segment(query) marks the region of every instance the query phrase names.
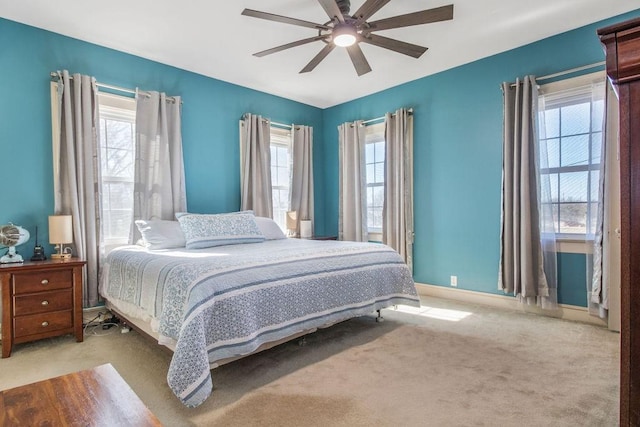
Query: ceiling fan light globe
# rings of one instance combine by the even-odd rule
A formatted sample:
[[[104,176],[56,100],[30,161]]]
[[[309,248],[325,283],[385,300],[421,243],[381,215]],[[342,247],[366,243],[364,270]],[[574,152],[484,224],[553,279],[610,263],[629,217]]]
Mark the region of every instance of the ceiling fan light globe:
[[[347,25],[341,25],[335,27],[332,33],[332,41],[336,46],[345,47],[353,45],[356,41],[356,31],[354,27]]]
[[[337,46],[344,47],[350,46],[354,44],[356,40],[355,36],[348,34],[344,34],[334,37],[333,40],[334,42]]]

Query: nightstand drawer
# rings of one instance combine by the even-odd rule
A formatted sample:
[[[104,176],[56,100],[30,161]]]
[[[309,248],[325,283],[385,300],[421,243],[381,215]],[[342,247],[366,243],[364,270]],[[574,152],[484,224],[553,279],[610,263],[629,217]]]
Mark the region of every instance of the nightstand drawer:
[[[73,321],[72,310],[59,312],[47,313],[25,316],[15,317],[14,321],[15,323],[14,337],[16,338],[59,330],[71,328],[73,325]]]
[[[65,310],[71,310],[73,306],[72,289],[66,290],[42,292],[35,294],[15,297],[14,308],[14,315],[17,316]]]
[[[13,291],[14,295],[45,291],[59,289],[72,288],[73,284],[73,273],[71,269],[64,269],[62,270],[52,270],[33,272],[18,273],[14,275],[13,285],[14,287]]]

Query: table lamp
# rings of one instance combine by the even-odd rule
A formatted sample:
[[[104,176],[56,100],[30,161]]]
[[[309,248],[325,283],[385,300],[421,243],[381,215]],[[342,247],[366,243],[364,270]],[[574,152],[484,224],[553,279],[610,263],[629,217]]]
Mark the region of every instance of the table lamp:
[[[297,235],[297,211],[287,211],[286,216],[286,223],[287,235],[291,237],[296,237]]]
[[[51,259],[67,259],[71,258],[71,253],[65,251],[64,245],[69,244],[73,242],[72,219],[72,215],[53,215],[49,217],[49,242],[56,246],[56,250],[57,252],[51,255]]]

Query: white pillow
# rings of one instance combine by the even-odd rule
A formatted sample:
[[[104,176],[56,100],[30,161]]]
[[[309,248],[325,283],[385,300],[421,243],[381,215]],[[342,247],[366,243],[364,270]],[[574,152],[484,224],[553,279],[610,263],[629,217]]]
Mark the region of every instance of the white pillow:
[[[186,246],[186,239],[178,221],[160,220],[136,220],[135,223],[142,236],[143,244],[147,249],[154,250],[176,248],[182,248]]]
[[[260,217],[256,216],[255,220],[261,232],[265,237],[266,240],[270,240],[285,239],[286,236],[278,225],[273,219],[264,217]]]
[[[254,214],[241,212],[239,213],[217,214],[205,214],[175,213],[186,239],[186,245],[187,249],[197,249],[225,245],[263,242],[266,238],[261,232],[256,223]]]

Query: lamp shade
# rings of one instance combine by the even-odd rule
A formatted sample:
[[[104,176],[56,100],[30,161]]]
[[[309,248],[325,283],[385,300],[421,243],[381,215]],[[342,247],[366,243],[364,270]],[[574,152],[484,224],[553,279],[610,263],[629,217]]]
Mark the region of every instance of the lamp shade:
[[[72,219],[72,215],[54,215],[49,217],[49,242],[52,244],[68,244],[73,242]]]
[[[298,230],[297,229],[297,211],[288,211],[286,215],[286,226],[287,230],[294,231]]]
[[[300,223],[300,237],[305,238],[311,238],[313,233],[312,232],[312,221],[310,220],[301,220]]]

